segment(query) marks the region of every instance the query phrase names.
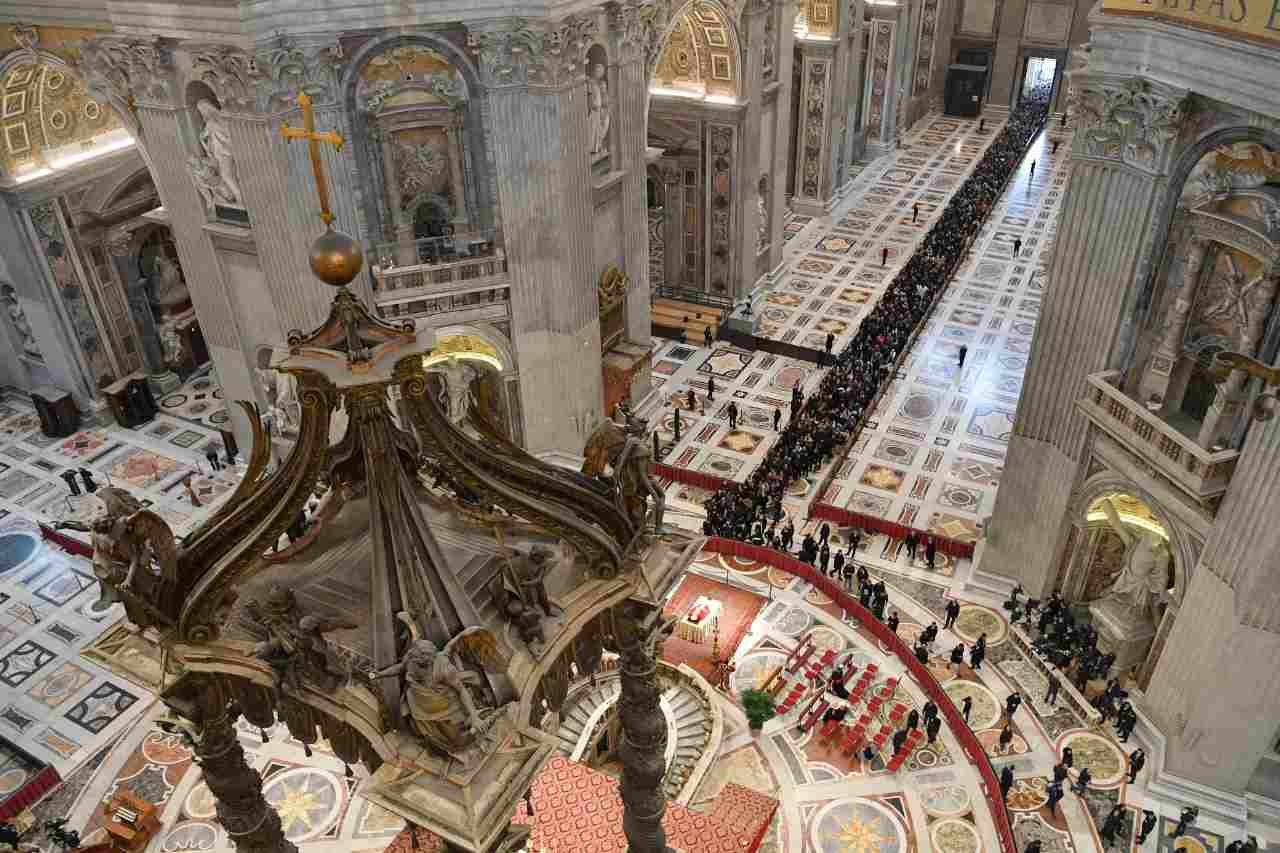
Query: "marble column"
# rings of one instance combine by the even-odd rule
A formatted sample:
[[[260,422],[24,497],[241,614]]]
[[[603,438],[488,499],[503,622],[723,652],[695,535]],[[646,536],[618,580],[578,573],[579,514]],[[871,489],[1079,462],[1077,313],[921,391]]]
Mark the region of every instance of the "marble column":
[[[664,268],[666,284],[670,286],[680,286],[683,280],[684,258],[684,226],[685,206],[682,179],[682,170],[674,166],[664,166],[661,171],[664,188],[664,218],[663,229],[665,249]]]
[[[117,255],[113,251],[112,260],[124,289],[129,307],[138,330],[143,361],[148,377],[148,383],[157,398],[169,393],[182,385],[179,377],[168,368],[164,361],[163,347],[150,300],[148,282],[137,275],[135,265],[130,257]]]
[[[896,140],[897,64],[897,37],[899,6],[876,6],[872,11],[868,66],[870,82],[865,111],[866,157],[872,159],[893,150]]]
[[[413,224],[405,221],[405,212],[397,201],[398,197],[399,177],[396,169],[394,145],[391,132],[383,130],[381,134],[381,144],[384,179],[389,199],[388,207],[397,245],[394,250],[394,263],[400,266],[407,266],[416,264],[420,261],[415,247],[411,244],[414,237]],[[380,242],[381,235],[377,235],[374,242]]]
[[[464,136],[460,124],[460,119],[455,118],[455,123],[446,128],[449,150],[450,173],[451,189],[455,210],[452,222],[459,236],[471,227],[469,212],[466,203],[467,196],[466,192],[463,166],[464,152]]]
[[[583,56],[575,63],[558,64],[542,47],[548,40],[544,30],[503,20],[480,32],[482,77],[486,85],[487,114],[511,289],[512,337],[518,354],[525,446],[530,453],[576,463],[586,440],[602,416],[603,385],[596,271],[593,262],[593,183],[590,176],[589,135]],[[643,229],[641,248],[647,243],[647,225],[642,216],[635,226]],[[639,176],[638,205],[644,211],[643,176]],[[644,269],[648,260],[641,257],[633,263]]]
[[[1088,422],[1074,407],[1084,395],[1089,375],[1106,369],[1122,321],[1121,308],[1128,290],[1134,286],[1135,261],[1155,205],[1156,177],[1119,161],[1091,155],[1076,156],[1063,206],[1042,307],[991,524],[980,567],[983,573],[1004,575],[1020,582],[1030,595],[1042,597],[1052,584],[1070,521],[1067,517],[1072,490],[1081,477]]]
[[[1261,756],[1271,750],[1276,727],[1262,722],[1280,719],[1280,571],[1280,461],[1280,420],[1251,423],[1236,469],[1184,598],[1183,616],[1176,618],[1155,668],[1142,705],[1167,737],[1165,769],[1187,780],[1237,795],[1244,792]]]
[[[624,806],[624,829],[628,843],[628,853],[669,853],[662,821],[666,805],[663,783],[666,771],[667,726],[660,707],[661,689],[658,683],[656,663],[662,638],[658,633],[662,614],[634,604],[623,604],[615,616],[614,627],[620,658],[620,677],[621,695],[617,704],[624,734],[617,754],[623,766],[620,791]]]
[[[203,780],[214,797],[218,821],[226,830],[238,853],[297,853],[297,847],[285,837],[279,815],[263,796],[261,775],[248,764],[235,727],[235,718],[238,714],[215,675],[188,674],[193,683],[180,685],[184,687],[182,699],[165,698],[172,708],[193,725],[195,732],[192,738],[195,758],[201,769]]]
[[[1218,388],[1213,402],[1204,419],[1198,438],[1198,443],[1207,448],[1229,442],[1235,430],[1237,419],[1248,399],[1248,377],[1242,371],[1234,371]],[[1277,288],[1277,277],[1273,267],[1264,271],[1262,280],[1255,285],[1257,293],[1252,296],[1253,304],[1269,308],[1256,308],[1249,313],[1246,327],[1240,330],[1239,350],[1249,356],[1257,356]]]
[[[762,134],[773,130],[764,126],[763,51],[759,49],[746,50],[740,81],[740,94],[748,99],[737,142],[738,156],[734,171],[735,191],[731,203],[737,210],[734,225],[735,268],[728,293],[735,300],[748,296],[760,275],[759,262],[760,236],[759,183],[769,170],[769,164],[763,160]],[[739,35],[747,45],[761,45],[766,37],[767,19],[772,12],[772,4],[754,0],[746,3],[741,13]]]
[[[1196,294],[1198,283],[1208,247],[1207,241],[1203,239],[1190,239],[1180,257],[1181,267],[1179,283],[1170,295],[1171,303],[1168,307],[1162,326],[1162,335],[1146,366],[1139,390],[1139,401],[1145,403],[1154,396],[1173,405],[1169,393],[1171,380],[1182,351],[1182,345],[1191,306]]]
[[[833,92],[842,77],[838,70],[836,42],[826,37],[816,40],[796,39],[800,46],[801,76],[801,100],[796,132],[796,184],[792,205],[797,214],[820,216],[828,212],[834,200],[835,178],[832,167],[832,148],[839,149],[839,140],[833,138],[837,121]]]

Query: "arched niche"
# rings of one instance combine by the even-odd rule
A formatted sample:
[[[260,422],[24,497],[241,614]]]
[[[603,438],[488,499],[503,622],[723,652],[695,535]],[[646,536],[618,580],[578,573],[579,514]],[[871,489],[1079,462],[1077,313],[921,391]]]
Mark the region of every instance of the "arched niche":
[[[1103,469],[1084,481],[1069,507],[1068,516],[1072,526],[1059,572],[1061,579],[1059,586],[1067,600],[1077,604],[1091,604],[1091,612],[1106,600],[1106,595],[1129,556],[1129,552],[1102,508],[1103,501],[1112,501],[1120,524],[1130,538],[1153,535],[1167,543],[1169,559],[1165,590],[1155,602],[1150,624],[1136,647],[1109,649],[1118,653],[1117,665],[1123,671],[1136,668],[1139,683],[1145,685],[1159,657],[1189,584],[1189,574],[1197,562],[1201,545],[1189,529],[1179,523],[1156,497],[1131,480],[1115,471]],[[1106,628],[1095,621],[1105,639]]]
[[[0,96],[4,120],[0,124],[0,177],[7,181],[22,182],[74,164],[96,154],[131,146],[133,138],[110,103],[91,92],[85,82],[59,57],[44,51],[13,50],[0,63]]]
[[[420,259],[413,247],[396,248],[420,239],[485,232],[494,227],[494,204],[489,183],[479,99],[481,89],[477,73],[467,57],[449,41],[430,34],[394,36],[369,42],[354,56],[344,81],[344,101],[352,119],[355,154],[362,188],[360,203],[374,244],[376,258],[400,252],[392,258],[397,264],[418,263]]]
[[[477,323],[440,326],[434,328],[435,347],[424,363],[428,371],[435,374],[437,393],[448,395],[447,383],[462,380],[468,385],[471,398],[491,423],[501,431],[507,439],[517,444],[523,443],[519,406],[519,381],[514,351],[508,338],[492,326]],[[447,367],[447,361],[462,366],[466,370],[460,371]]]
[[[740,94],[743,55],[734,16],[726,6],[716,0],[690,0],[672,11],[649,88],[662,94],[727,101],[738,101]]]
[[[1135,534],[1152,533],[1167,541],[1171,558],[1166,603],[1178,604],[1187,590],[1189,571],[1194,567],[1198,554],[1197,546],[1186,529],[1180,525],[1158,499],[1133,481],[1113,471],[1103,470],[1085,481],[1071,505],[1068,515],[1077,531],[1062,571],[1063,581],[1061,585],[1065,598],[1083,603],[1093,599],[1084,596],[1091,585],[1099,595],[1105,590],[1104,578],[1090,577],[1091,551],[1101,537],[1093,535],[1109,529],[1107,517],[1101,508],[1102,501],[1113,498],[1122,523]],[[1095,571],[1107,571],[1112,581],[1119,568],[1118,564],[1093,566]]]
[[[1163,257],[1155,272],[1153,289],[1126,390],[1207,449],[1240,443],[1248,424],[1248,398],[1257,391],[1238,372],[1220,385],[1208,369],[1217,352],[1232,351],[1273,362],[1280,346],[1280,312],[1276,311],[1280,272],[1275,259],[1280,252],[1280,150],[1248,132],[1242,137],[1216,136],[1214,145],[1193,147],[1175,171],[1179,178],[1176,209],[1165,238]]]

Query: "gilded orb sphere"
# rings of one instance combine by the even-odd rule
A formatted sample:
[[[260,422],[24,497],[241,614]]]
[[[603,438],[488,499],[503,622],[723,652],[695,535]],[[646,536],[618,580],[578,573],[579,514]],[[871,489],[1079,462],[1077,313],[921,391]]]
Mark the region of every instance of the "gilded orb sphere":
[[[330,286],[343,287],[352,281],[362,268],[363,262],[363,254],[360,246],[351,236],[331,228],[316,239],[311,248],[309,260],[311,268],[317,277]]]

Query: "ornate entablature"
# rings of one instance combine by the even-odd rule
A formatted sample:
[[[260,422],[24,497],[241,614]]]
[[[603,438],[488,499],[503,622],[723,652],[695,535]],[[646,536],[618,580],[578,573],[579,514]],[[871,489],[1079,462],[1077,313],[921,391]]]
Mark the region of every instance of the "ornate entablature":
[[[1139,78],[1113,78],[1087,75],[1086,71],[1072,74],[1070,82],[1076,115],[1076,149],[1081,155],[1115,160],[1158,174],[1165,170],[1186,114],[1187,92]]]

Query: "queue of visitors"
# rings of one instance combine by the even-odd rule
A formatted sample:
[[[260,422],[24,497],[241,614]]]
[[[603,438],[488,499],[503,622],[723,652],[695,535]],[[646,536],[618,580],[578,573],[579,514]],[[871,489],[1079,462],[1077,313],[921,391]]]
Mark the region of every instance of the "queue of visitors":
[[[788,485],[818,471],[857,432],[883,386],[889,381],[898,359],[957,269],[1026,149],[1045,121],[1049,93],[1048,89],[1023,100],[910,258],[842,351],[830,361],[831,366],[817,390],[805,400],[798,384],[792,391],[791,418],[761,464],[745,482],[727,485],[705,500],[705,533],[790,550],[781,530],[783,496]]]

